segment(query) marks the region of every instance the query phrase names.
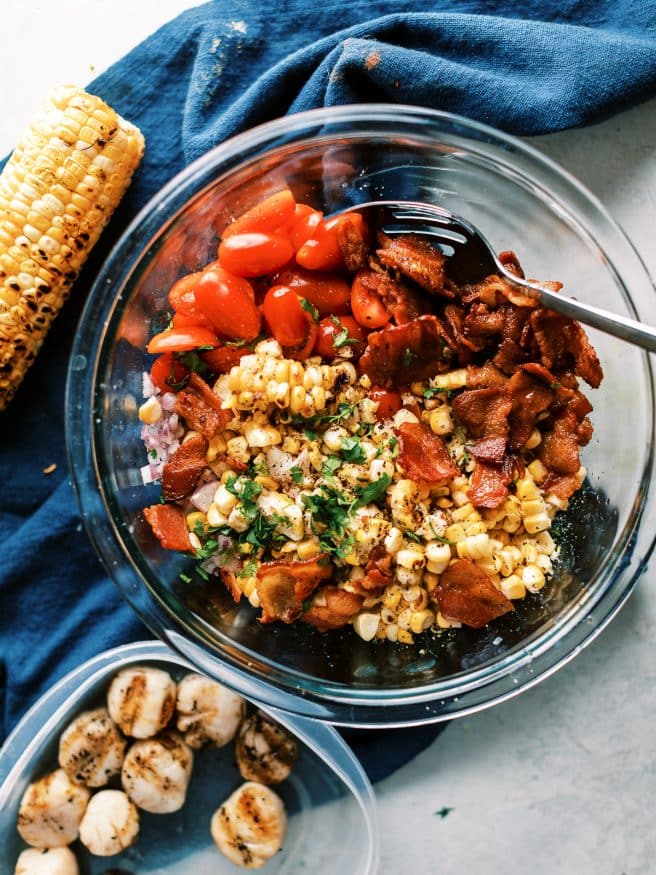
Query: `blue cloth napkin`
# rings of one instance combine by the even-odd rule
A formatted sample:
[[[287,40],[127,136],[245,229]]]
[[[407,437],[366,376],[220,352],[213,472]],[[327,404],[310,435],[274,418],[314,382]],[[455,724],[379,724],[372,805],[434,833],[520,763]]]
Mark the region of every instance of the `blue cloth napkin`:
[[[128,194],[97,247],[27,379],[7,412],[0,414],[0,737],[8,732],[28,706],[64,673],[107,647],[149,636],[107,578],[83,531],[67,472],[63,424],[64,382],[71,340],[86,292],[105,254],[133,215],[174,174],[205,151],[238,131],[286,113],[318,106],[369,101],[412,103],[461,113],[516,134],[535,134],[593,122],[656,94],[656,0],[414,0],[411,11],[402,11],[399,0],[328,0],[310,5],[304,0],[223,0],[192,9],[170,22],[88,86],[139,127],[146,136],[147,154]],[[374,781],[409,759],[434,738],[438,727],[390,732],[346,733]]]

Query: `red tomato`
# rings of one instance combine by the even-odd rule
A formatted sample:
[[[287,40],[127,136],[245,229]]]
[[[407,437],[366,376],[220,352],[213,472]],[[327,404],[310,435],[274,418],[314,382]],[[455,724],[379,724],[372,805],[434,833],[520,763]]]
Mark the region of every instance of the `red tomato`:
[[[154,354],[187,351],[201,347],[214,347],[218,345],[218,340],[212,332],[199,326],[181,329],[168,329],[154,336],[148,344],[147,351]]]
[[[233,275],[220,267],[214,267],[210,270],[206,270],[196,287],[195,296],[199,309],[210,321],[218,333],[231,339],[253,340],[259,335],[261,323],[261,315],[253,300],[254,296],[252,286],[247,280]]]
[[[290,242],[280,235],[250,232],[241,234],[234,234],[221,242],[218,252],[220,265],[226,270],[238,276],[245,277],[255,277],[274,272],[290,261],[294,253]]]
[[[323,316],[333,314],[348,313],[351,292],[348,280],[337,274],[324,273],[304,270],[299,267],[279,272],[275,278],[275,284],[289,286],[299,295],[306,298],[318,311]]]
[[[350,299],[351,309],[356,320],[365,328],[374,329],[381,328],[389,322],[391,316],[386,309],[380,296],[372,289],[368,287],[361,281],[360,277],[356,275],[351,288],[351,295]]]
[[[187,371],[180,361],[171,354],[165,354],[159,356],[153,363],[150,374],[151,379],[155,386],[163,393],[171,391],[170,383],[176,384],[181,382],[187,374]]]
[[[173,313],[172,322],[172,327],[175,329],[184,329],[192,327],[202,327],[211,329],[209,321],[201,314],[194,316],[190,316],[180,312]]]
[[[194,315],[195,302],[194,291],[196,286],[202,275],[201,271],[184,276],[174,283],[168,295],[171,306],[175,312],[183,313],[190,316]]]
[[[225,373],[229,373],[232,367],[239,364],[241,357],[252,352],[249,348],[245,347],[225,346],[220,346],[202,353],[201,357],[214,374]]]
[[[382,388],[373,386],[369,394],[372,400],[378,402],[376,417],[379,422],[383,421],[392,417],[402,406],[402,399],[400,393]]]
[[[354,212],[344,216],[337,216],[331,219],[323,220],[318,226],[313,236],[300,247],[296,254],[297,263],[310,270],[337,270],[345,267],[337,233],[337,229],[342,222],[347,222],[364,237],[366,229],[362,215]]]
[[[292,290],[285,286],[278,285],[270,288],[264,300],[263,307],[264,318],[273,336],[283,347],[296,347],[302,345],[305,341],[308,328],[308,313],[303,309],[298,295]]]
[[[294,219],[287,233],[294,251],[296,251],[309,239],[313,236],[317,229],[323,218],[323,213],[312,208],[304,204],[297,204]]]
[[[290,189],[285,189],[266,198],[236,219],[223,230],[221,235],[223,240],[236,234],[258,232],[267,232],[274,231],[290,222],[293,218],[296,204]]]
[[[344,349],[351,348],[355,358],[360,358],[365,347],[365,333],[359,324],[350,316],[333,316],[322,319],[318,327],[318,334],[314,349],[315,353],[327,358],[332,358],[343,353]]]

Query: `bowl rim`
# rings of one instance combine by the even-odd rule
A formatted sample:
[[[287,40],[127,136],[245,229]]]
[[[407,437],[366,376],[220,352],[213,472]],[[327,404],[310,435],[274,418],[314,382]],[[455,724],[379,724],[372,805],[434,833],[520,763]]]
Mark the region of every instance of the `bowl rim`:
[[[491,666],[485,664],[466,673],[465,683],[461,673],[409,691],[398,688],[384,691],[372,700],[371,693],[330,682],[316,683],[311,677],[271,662],[229,639],[219,652],[208,646],[209,624],[195,617],[194,628],[171,613],[162,598],[152,591],[131,557],[113,520],[95,455],[88,452],[95,443],[93,420],[98,355],[92,368],[78,363],[90,359],[89,325],[95,317],[97,350],[101,350],[112,314],[135,267],[125,268],[137,240],[141,256],[154,236],[164,231],[186,205],[200,198],[216,176],[221,163],[254,148],[270,147],[278,139],[327,124],[381,122],[439,125],[447,132],[501,146],[539,170],[553,184],[579,199],[616,239],[641,275],[641,310],[653,304],[645,292],[654,292],[653,282],[634,247],[600,201],[569,172],[525,142],[489,126],[451,113],[407,105],[358,104],[349,106],[316,109],[276,119],[243,132],[205,153],[166,184],[137,215],[113,248],[97,276],[80,319],[68,373],[66,399],[66,439],[72,481],[88,535],[120,591],[151,630],[198,667],[268,707],[273,707],[348,726],[413,725],[463,716],[509,698],[554,673],[597,636],[627,600],[654,548],[656,532],[649,537],[641,526],[648,504],[653,513],[656,502],[647,489],[653,464],[654,406],[654,379],[648,355],[643,354],[651,401],[651,446],[643,474],[640,506],[627,523],[613,564],[604,570],[606,585],[587,592],[554,623],[527,646],[516,648]],[[637,308],[612,260],[606,261],[634,316]],[[117,564],[126,557],[138,582],[128,580]],[[253,661],[266,667],[266,671],[253,672]],[[580,227],[596,242],[585,223]],[[639,540],[641,556],[635,555]]]

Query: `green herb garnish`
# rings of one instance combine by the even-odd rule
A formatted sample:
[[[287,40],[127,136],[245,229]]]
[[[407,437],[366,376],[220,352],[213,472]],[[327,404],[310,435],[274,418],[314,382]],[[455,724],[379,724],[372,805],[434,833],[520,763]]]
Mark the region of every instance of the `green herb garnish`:
[[[299,466],[293,466],[290,470],[290,474],[292,479],[294,483],[299,484],[303,483],[304,476],[302,471]]]
[[[362,487],[356,487],[355,491],[357,496],[353,506],[354,509],[358,508],[379,500],[385,495],[387,489],[393,480],[389,474],[383,474],[379,479]]]
[[[339,349],[346,346],[355,345],[358,343],[358,339],[350,336],[347,329],[336,316],[331,316],[331,319],[336,329],[338,329],[333,335],[332,341],[334,349]]]
[[[417,357],[415,353],[412,352],[409,347],[406,347],[403,353],[402,358],[402,363],[404,367],[409,368]]]
[[[319,322],[319,312],[310,301],[303,297],[299,298],[302,309],[310,314],[314,322]]]
[[[453,396],[454,392],[450,389],[439,387],[424,387],[422,391],[424,398],[429,399],[434,399],[437,395],[442,394],[446,395],[447,400],[450,400]]]
[[[254,559],[250,559],[244,566],[237,576],[240,578],[246,578],[254,576],[258,569],[259,563]]]
[[[344,459],[349,462],[356,464],[363,464],[366,460],[366,454],[359,439],[355,437],[344,437],[341,442],[341,452]]]
[[[336,472],[342,464],[342,460],[336,456],[329,456],[324,462],[322,466],[322,476],[329,480],[333,479]]]

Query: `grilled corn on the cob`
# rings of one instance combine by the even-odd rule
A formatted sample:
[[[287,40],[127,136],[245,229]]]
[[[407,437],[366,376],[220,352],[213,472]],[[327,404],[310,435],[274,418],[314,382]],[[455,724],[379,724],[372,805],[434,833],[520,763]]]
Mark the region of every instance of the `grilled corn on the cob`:
[[[0,176],[0,411],[7,406],[36,355],[53,320],[59,311],[84,261],[122,197],[143,154],[144,140],[139,130],[121,117],[100,99],[72,86],[62,86],[54,92],[24,138],[16,148]]]

